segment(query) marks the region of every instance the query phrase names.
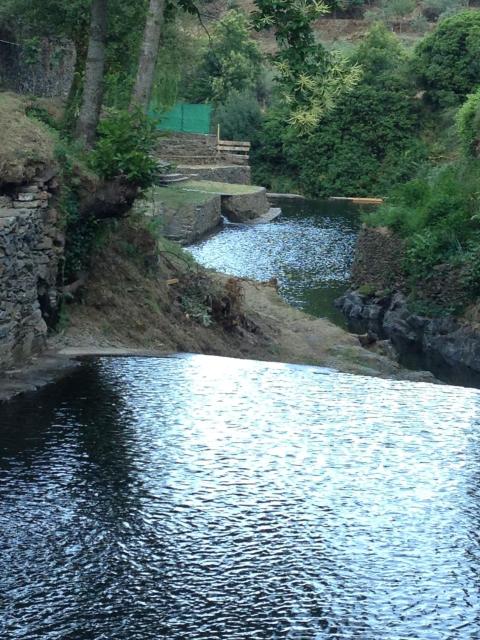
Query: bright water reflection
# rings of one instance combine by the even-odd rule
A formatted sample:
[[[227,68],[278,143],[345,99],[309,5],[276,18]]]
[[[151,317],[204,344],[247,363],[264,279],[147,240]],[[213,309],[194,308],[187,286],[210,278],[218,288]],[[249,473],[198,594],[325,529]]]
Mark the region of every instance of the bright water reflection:
[[[227,225],[218,233],[188,248],[194,256],[203,265],[233,275],[260,280],[268,280],[274,277],[278,278],[281,294],[291,304],[317,316],[329,318],[340,325],[344,323],[342,315],[334,308],[333,301],[345,291],[353,255],[353,249],[359,222],[359,208],[346,202],[333,202],[285,200],[278,202],[282,209],[282,216],[271,224],[251,225]]]
[[[480,638],[480,435],[478,421],[479,391],[351,376],[315,368],[185,355],[169,359],[107,359],[86,363],[74,376],[30,400],[0,410],[0,591],[2,600],[1,639],[58,640],[250,640],[403,639],[436,640]]]

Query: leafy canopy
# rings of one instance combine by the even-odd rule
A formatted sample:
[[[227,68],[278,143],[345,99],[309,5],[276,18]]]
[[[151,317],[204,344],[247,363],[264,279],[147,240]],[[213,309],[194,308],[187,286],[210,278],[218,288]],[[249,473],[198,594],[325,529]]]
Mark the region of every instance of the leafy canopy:
[[[416,48],[412,62],[412,69],[421,88],[425,90],[429,101],[434,107],[438,108],[461,104],[469,93],[480,84],[480,12],[474,11],[467,11],[441,21],[436,29],[422,40]]]
[[[329,52],[321,45],[316,42],[312,26],[313,21],[329,12],[331,5],[319,0],[256,0],[257,9],[253,17],[257,30],[273,28],[280,48],[273,61],[277,72],[281,98],[289,110],[288,123],[298,130],[306,131],[316,126],[325,114],[332,109],[341,95],[353,89],[361,77],[361,68],[356,64],[351,65],[339,52]]]

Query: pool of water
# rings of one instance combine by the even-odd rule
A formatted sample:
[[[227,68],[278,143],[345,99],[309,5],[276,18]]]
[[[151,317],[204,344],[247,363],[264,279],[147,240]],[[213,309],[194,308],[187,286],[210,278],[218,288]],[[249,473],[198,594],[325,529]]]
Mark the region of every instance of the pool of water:
[[[0,637],[5,639],[52,640],[293,640],[355,639],[360,640],[471,640],[480,638],[480,396],[477,390],[358,377],[310,367],[186,355],[166,359],[127,358],[88,360],[70,378],[21,402],[0,407]]]
[[[287,200],[278,201],[278,206],[282,208],[282,215],[272,223],[256,225],[226,224],[221,231],[188,248],[198,262],[207,267],[237,276],[261,280],[278,279],[281,295],[291,304],[319,317],[326,317],[345,327],[342,314],[334,308],[333,301],[346,290],[353,256],[353,249],[360,220],[359,207],[346,202]]]

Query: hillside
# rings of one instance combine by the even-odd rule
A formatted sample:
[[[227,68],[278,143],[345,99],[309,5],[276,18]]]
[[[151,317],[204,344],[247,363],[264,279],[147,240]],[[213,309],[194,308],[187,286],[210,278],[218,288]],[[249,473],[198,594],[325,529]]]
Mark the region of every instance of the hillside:
[[[362,39],[375,21],[384,21],[400,38],[406,46],[413,46],[424,34],[433,29],[440,16],[446,13],[450,15],[461,9],[479,10],[480,3],[476,0],[410,0],[401,1],[389,0],[358,1],[346,0],[342,4],[347,8],[343,11],[338,9],[326,17],[315,22],[314,29],[319,41],[329,48],[333,47],[343,50],[348,50]],[[230,9],[238,8],[250,15],[255,9],[255,0],[236,0],[232,3],[225,0],[206,1],[202,3],[201,15],[207,28],[215,23]],[[272,53],[277,49],[273,32],[263,32],[253,36],[265,54]]]

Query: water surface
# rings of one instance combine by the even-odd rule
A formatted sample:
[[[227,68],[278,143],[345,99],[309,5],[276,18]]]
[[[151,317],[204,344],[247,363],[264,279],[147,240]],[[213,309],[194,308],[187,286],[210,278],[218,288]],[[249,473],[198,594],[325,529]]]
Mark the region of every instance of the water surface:
[[[313,315],[324,317],[344,326],[343,315],[333,306],[333,301],[346,290],[353,258],[353,249],[360,219],[359,207],[347,202],[295,200],[278,200],[278,206],[282,208],[282,216],[270,224],[249,225],[239,224],[226,224],[221,231],[188,248],[198,262],[209,268],[237,276],[261,280],[278,279],[281,294],[287,302]]]
[[[182,356],[168,359],[127,358],[90,360],[68,379],[20,403],[0,408],[0,569],[0,638],[38,640],[329,640],[334,638],[364,640],[472,640],[480,638],[480,468],[479,391],[359,377],[316,368],[199,356]]]

